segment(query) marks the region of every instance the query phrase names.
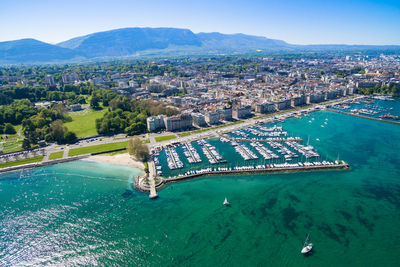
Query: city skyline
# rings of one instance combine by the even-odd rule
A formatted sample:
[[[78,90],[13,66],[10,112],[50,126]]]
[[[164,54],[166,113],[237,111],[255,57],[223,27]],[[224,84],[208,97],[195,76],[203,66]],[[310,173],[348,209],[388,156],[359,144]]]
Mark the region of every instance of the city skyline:
[[[397,18],[400,14],[400,4],[395,1],[335,1],[335,3],[322,3],[310,0],[302,1],[254,1],[250,4],[240,1],[222,1],[215,3],[210,1],[192,2],[183,4],[178,1],[170,1],[166,2],[154,1],[147,2],[118,0],[108,3],[104,1],[90,1],[80,2],[73,0],[54,3],[47,1],[16,1],[4,3],[0,3],[0,22],[10,27],[3,27],[0,31],[0,41],[5,41],[26,38],[32,38],[53,44],[87,34],[119,28],[134,27],[172,27],[189,29],[196,33],[201,32],[219,32],[228,34],[241,33],[282,40],[292,44],[360,44],[383,45],[400,45],[400,22]]]

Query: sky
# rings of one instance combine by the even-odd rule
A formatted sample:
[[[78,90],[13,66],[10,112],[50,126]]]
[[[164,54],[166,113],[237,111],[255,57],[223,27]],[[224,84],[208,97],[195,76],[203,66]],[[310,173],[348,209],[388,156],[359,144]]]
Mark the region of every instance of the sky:
[[[242,33],[283,40],[289,43],[296,44],[391,44],[400,45],[400,0],[246,0],[201,0],[197,1],[185,0],[69,0],[0,0],[0,41],[5,41],[26,38],[33,38],[50,43],[56,43],[87,34],[119,28],[134,27],[164,27],[187,28],[196,33],[203,32]]]

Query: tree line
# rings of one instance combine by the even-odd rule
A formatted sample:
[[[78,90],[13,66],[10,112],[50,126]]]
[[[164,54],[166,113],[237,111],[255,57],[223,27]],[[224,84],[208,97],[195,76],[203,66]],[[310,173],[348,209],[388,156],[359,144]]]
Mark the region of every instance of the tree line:
[[[381,85],[383,86],[378,85],[374,87],[368,88],[357,88],[358,93],[366,95],[375,94],[390,94],[396,96],[400,96],[400,84],[390,83],[392,84]]]

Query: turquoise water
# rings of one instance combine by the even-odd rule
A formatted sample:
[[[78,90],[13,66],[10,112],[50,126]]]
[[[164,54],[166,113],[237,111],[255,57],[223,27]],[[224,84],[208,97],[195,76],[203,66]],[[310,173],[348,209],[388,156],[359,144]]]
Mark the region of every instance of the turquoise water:
[[[345,115],[321,111],[301,119],[290,119],[282,124],[287,131],[306,139],[310,136],[310,143],[316,146],[319,153],[331,158],[339,157],[351,165],[350,171],[328,171],[262,175],[209,177],[173,184],[159,192],[160,199],[150,201],[147,195],[129,189],[131,180],[137,169],[80,161],[0,176],[0,266],[21,265],[59,265],[192,266],[398,266],[400,255],[398,247],[400,220],[400,126]],[[314,253],[308,257],[301,256],[300,251],[307,232],[311,234],[311,240],[314,244]],[[225,195],[232,204],[229,208],[221,206]],[[324,128],[320,127],[327,117],[329,122]],[[314,117],[313,123],[307,122]]]

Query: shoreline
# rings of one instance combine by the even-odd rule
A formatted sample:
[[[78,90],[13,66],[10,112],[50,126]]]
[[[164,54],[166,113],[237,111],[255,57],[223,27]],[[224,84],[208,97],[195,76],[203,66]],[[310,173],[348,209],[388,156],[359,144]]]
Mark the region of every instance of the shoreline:
[[[89,161],[103,163],[117,165],[121,165],[133,167],[140,169],[143,173],[145,167],[143,163],[143,162],[135,160],[127,153],[122,153],[124,154],[112,155],[93,155],[82,159],[80,160]]]

